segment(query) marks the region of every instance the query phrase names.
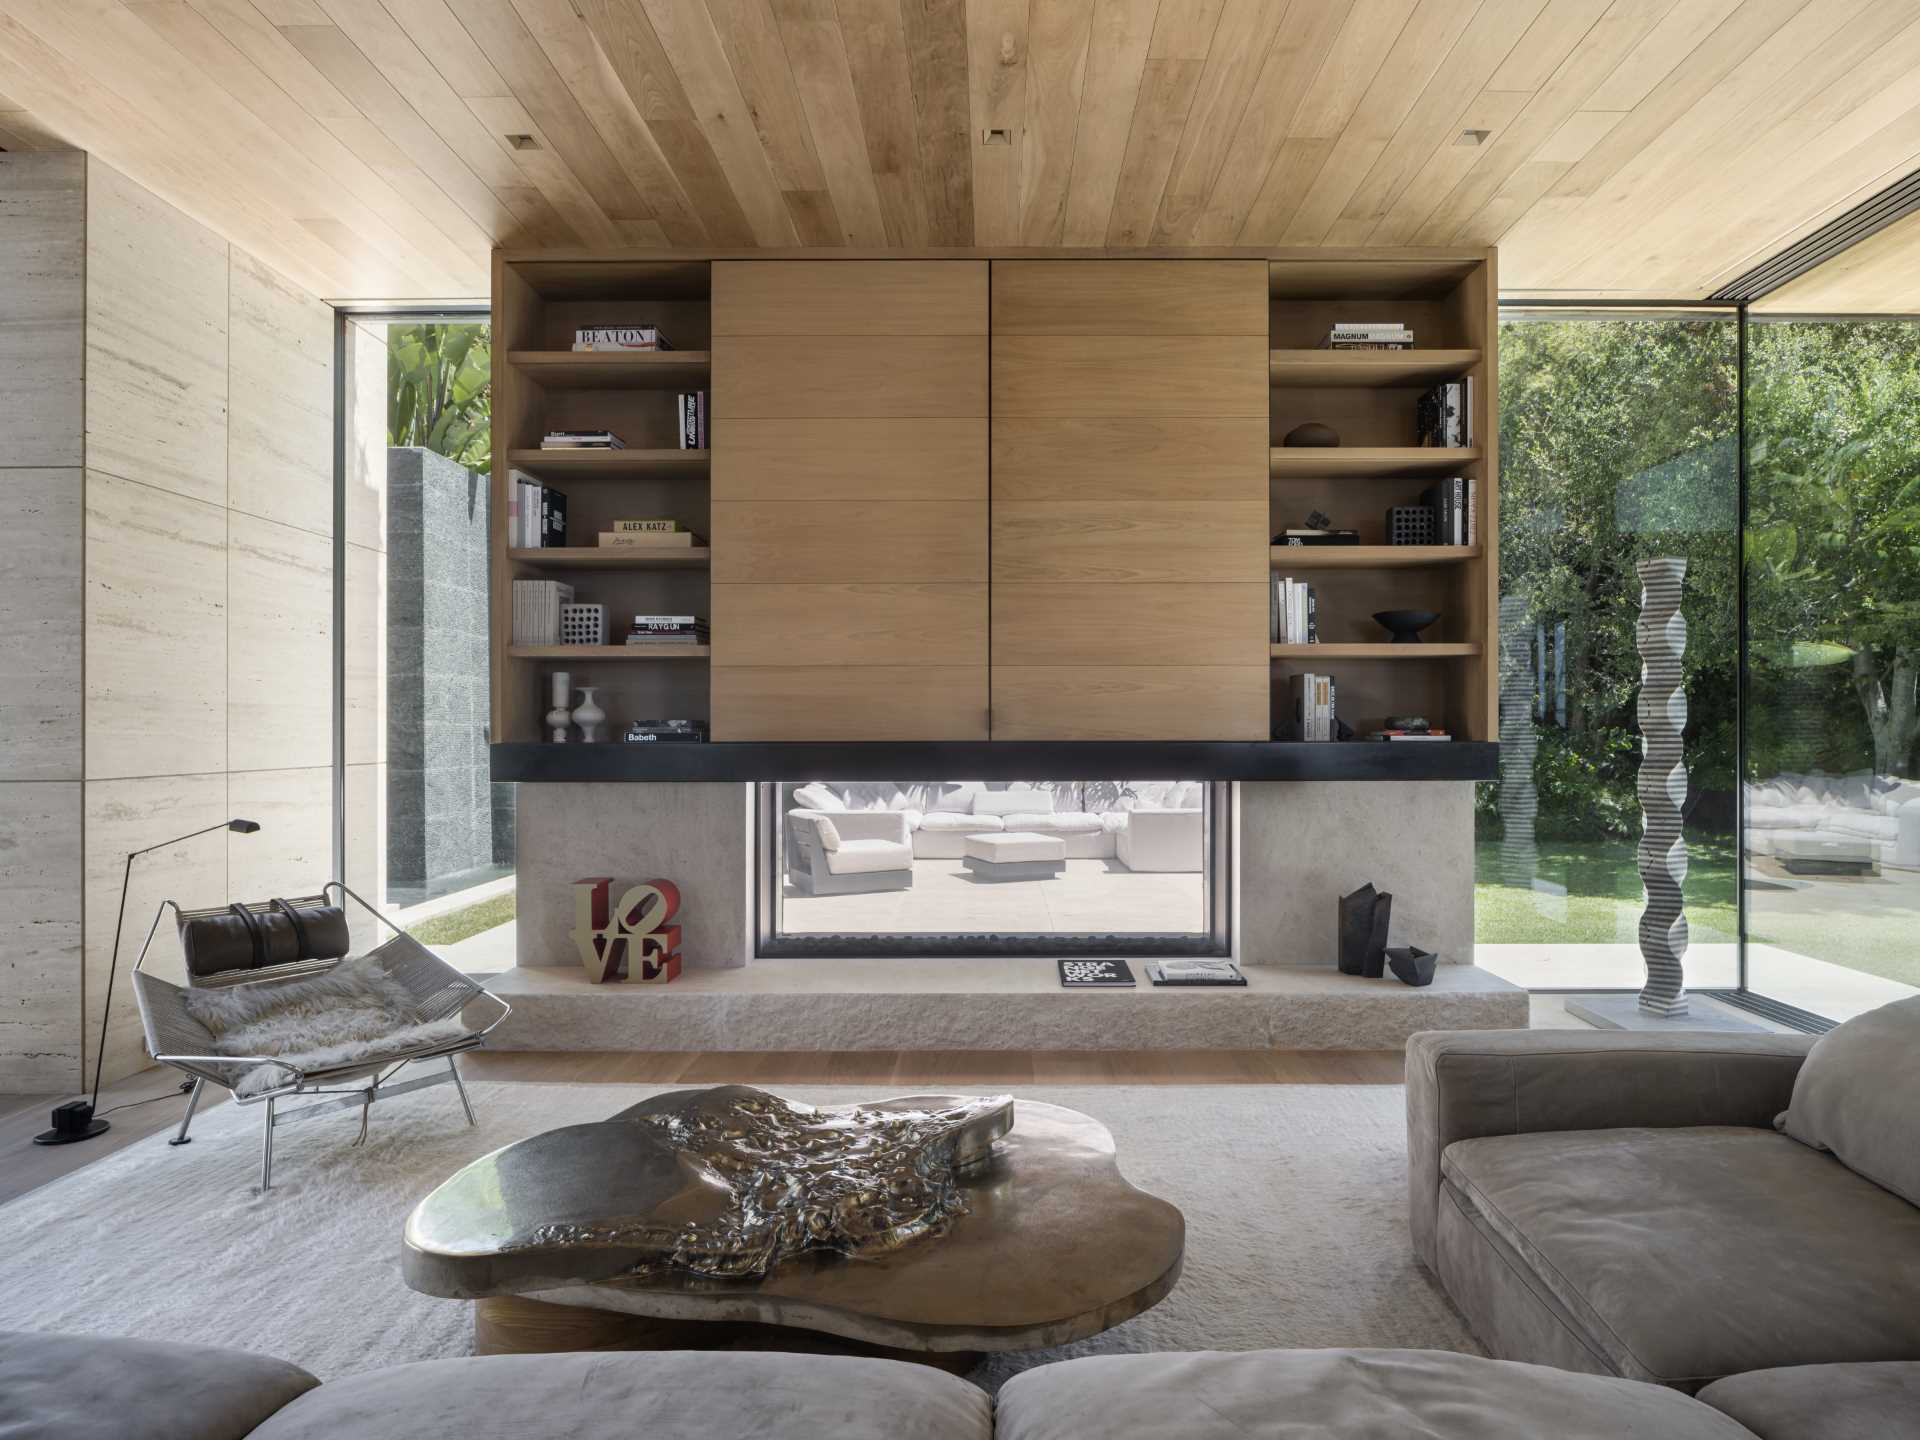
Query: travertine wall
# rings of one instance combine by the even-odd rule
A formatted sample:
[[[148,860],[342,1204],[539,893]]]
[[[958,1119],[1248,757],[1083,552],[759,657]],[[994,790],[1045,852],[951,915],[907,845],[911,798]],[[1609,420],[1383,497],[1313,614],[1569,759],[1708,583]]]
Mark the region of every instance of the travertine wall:
[[[0,155],[0,467],[16,500],[11,540],[0,551],[0,892],[0,1092],[75,1090],[89,1070],[108,975],[125,853],[238,814],[262,823],[256,836],[213,834],[140,861],[130,901],[106,1065],[108,1079],[146,1064],[125,971],[161,898],[197,905],[315,885],[330,872],[332,720],[332,310],[105,165],[75,153]]]

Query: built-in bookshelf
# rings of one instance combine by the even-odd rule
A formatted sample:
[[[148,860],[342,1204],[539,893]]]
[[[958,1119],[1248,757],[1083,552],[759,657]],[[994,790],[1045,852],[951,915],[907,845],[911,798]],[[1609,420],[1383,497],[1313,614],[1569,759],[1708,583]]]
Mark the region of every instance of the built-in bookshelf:
[[[1319,511],[1337,528],[1358,531],[1358,545],[1272,546],[1271,572],[1312,586],[1318,644],[1272,644],[1270,660],[1276,734],[1288,734],[1285,711],[1293,674],[1330,674],[1336,683],[1339,718],[1364,735],[1391,716],[1421,715],[1463,743],[1497,739],[1497,668],[1493,651],[1498,579],[1497,516],[1496,288],[1492,254],[1316,258],[1298,252],[1270,264],[1270,519],[1275,535]],[[1472,482],[1474,544],[1389,545],[1387,511],[1418,503],[1428,488],[1457,476]],[[1471,443],[1455,446],[1422,445],[1417,420],[1420,398],[1432,385],[1472,381]],[[1335,324],[1405,324],[1414,334],[1413,348],[1334,350],[1324,343]],[[1440,616],[1418,643],[1396,644],[1371,616],[1389,610],[1431,611]],[[1287,446],[1283,438],[1308,421],[1331,427],[1340,437],[1337,447]]]
[[[708,644],[630,646],[620,643],[634,614],[709,614],[711,549],[705,544],[655,548],[601,547],[595,538],[619,519],[670,518],[697,537],[710,536],[709,449],[680,448],[678,393],[711,390],[711,281],[706,260],[613,257],[569,260],[500,255],[495,264],[494,454],[505,457],[494,478],[495,513],[505,516],[515,471],[566,495],[566,544],[536,548],[512,546],[503,525],[495,528],[493,660],[495,740],[505,743],[541,741],[553,674],[565,670],[573,687],[594,686],[615,739],[636,719],[709,718]],[[512,584],[518,579],[555,579],[573,586],[576,601],[604,605],[610,645],[514,645],[511,632]],[[658,326],[675,348],[661,351],[574,352],[575,330],[592,326]],[[541,436],[554,429],[613,429],[626,444],[620,449],[542,449]]]

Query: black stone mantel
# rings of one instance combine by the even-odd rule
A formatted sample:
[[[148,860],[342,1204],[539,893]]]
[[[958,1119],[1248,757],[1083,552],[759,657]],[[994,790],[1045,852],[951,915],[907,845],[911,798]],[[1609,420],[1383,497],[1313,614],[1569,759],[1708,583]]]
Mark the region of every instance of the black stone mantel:
[[[1170,779],[1280,781],[1490,780],[1496,778],[1497,742],[1316,742],[863,741],[859,742],[583,743],[519,742],[491,746],[491,779],[520,782],[726,782],[797,780],[864,781],[927,777],[980,779],[1104,779],[1119,776],[1162,776]]]

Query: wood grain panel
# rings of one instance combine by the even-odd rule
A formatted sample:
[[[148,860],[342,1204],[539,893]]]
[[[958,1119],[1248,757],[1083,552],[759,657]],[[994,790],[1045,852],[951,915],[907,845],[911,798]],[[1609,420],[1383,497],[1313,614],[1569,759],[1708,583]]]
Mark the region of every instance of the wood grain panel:
[[[857,582],[813,584],[716,584],[712,589],[713,664],[717,666],[982,666],[988,655],[988,589],[984,583],[918,584]]]
[[[885,581],[924,582],[975,582],[987,579],[987,506],[980,502],[751,502],[716,502],[712,507],[713,583]]]
[[[1108,584],[999,582],[992,589],[992,653],[996,666],[1131,666],[1145,659],[1176,657],[1191,665],[1254,665],[1267,658],[1269,586],[1250,582],[1145,583],[1118,587]],[[1062,685],[1073,686],[1073,675],[1062,673]]]
[[[715,429],[711,463],[712,497],[717,501],[786,500],[984,500],[988,492],[988,422],[983,419],[912,419],[755,420],[730,418]],[[1258,437],[1254,471],[1264,494],[1266,459],[1264,431]]]
[[[712,365],[716,414],[725,418],[801,418],[850,416],[879,418],[984,417],[988,412],[987,339],[983,336],[716,337]]]
[[[1263,501],[1267,494],[1268,440],[1265,418],[1106,419],[999,419],[992,423],[992,487],[995,500],[1098,499]]]
[[[995,335],[1036,334],[1096,336],[1189,335],[1252,335],[1267,338],[1267,269],[1263,261],[1104,260],[1010,260],[993,262],[993,330]]]
[[[1269,735],[1269,674],[1266,666],[1138,666],[1061,668],[995,665],[992,676],[993,735],[996,740],[1048,739],[1069,740],[1262,740]]]
[[[840,335],[903,336],[986,335],[988,328],[988,264],[983,261],[830,261],[718,262],[713,265],[713,335],[801,337]]]
[[[1168,502],[1010,501],[995,503],[992,514],[992,556],[994,581],[1087,581],[1119,586],[1144,581],[1186,581],[1202,575],[1215,580],[1263,580],[1269,571],[1265,505],[1233,502],[1179,503]]]
[[[996,336],[993,346],[992,412],[994,416],[1116,417],[1266,417],[1268,400],[1267,343],[1264,333],[1244,336],[1076,336],[1024,335]]]
[[[985,666],[890,666],[850,667],[833,673],[828,684],[817,667],[716,666],[712,668],[712,736],[715,741],[793,740],[834,741],[879,740],[982,740],[987,738],[988,677]]]

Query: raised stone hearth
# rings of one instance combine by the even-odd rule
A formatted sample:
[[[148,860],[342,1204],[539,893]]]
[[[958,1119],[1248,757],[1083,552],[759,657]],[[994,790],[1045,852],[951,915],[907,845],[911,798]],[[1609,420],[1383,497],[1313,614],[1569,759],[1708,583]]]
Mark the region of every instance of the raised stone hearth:
[[[1529,1022],[1526,991],[1475,966],[1443,964],[1427,989],[1341,975],[1329,969],[1251,965],[1246,989],[1155,989],[1134,961],[1138,989],[1062,991],[1053,960],[1010,957],[972,960],[768,959],[737,969],[687,970],[671,985],[591,984],[577,967],[512,969],[491,985],[514,1012],[489,1043],[500,1049],[681,1051],[974,1050],[1396,1049],[1420,1030],[1525,1028]]]

